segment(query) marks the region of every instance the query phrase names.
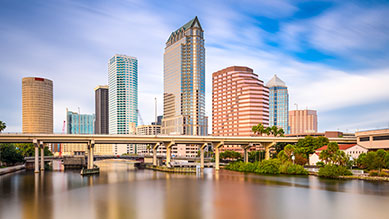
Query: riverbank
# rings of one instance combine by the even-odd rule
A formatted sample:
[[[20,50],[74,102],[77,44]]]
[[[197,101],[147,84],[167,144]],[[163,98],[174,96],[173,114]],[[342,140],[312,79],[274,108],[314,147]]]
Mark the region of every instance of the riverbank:
[[[146,165],[145,168],[147,169],[159,171],[165,172],[182,173],[196,173],[196,169],[195,168],[177,167],[172,167],[160,166]]]
[[[8,167],[0,168],[0,175],[2,175],[14,172],[25,169],[25,166],[23,165],[18,165],[16,166]]]

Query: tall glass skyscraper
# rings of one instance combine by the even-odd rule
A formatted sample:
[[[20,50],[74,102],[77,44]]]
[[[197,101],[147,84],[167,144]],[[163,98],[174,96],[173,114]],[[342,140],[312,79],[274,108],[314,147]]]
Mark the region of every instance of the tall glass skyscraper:
[[[94,134],[94,129],[95,115],[93,114],[80,114],[75,112],[69,111],[66,108],[67,129],[67,133],[70,134]]]
[[[164,55],[164,114],[162,122],[162,134],[199,135],[207,135],[207,118],[205,115],[205,59],[204,36],[204,32],[197,17],[196,17],[172,33],[166,43]]]
[[[136,58],[124,55],[119,55],[117,54],[110,59],[108,64],[109,80],[109,90],[108,88],[109,96],[109,134],[135,134],[138,118],[137,114],[138,104],[138,62]]]
[[[275,75],[266,85],[269,89],[269,125],[272,126],[274,125],[282,128],[287,135],[289,132],[288,120],[289,106],[289,99],[288,90],[286,84],[280,79]]]

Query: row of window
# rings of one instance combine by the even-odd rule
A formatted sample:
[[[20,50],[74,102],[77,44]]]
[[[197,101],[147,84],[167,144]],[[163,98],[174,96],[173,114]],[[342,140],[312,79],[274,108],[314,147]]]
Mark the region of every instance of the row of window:
[[[389,135],[384,135],[386,136],[373,136],[373,141],[388,140],[389,140]],[[360,141],[369,141],[370,139],[370,137],[360,137]]]

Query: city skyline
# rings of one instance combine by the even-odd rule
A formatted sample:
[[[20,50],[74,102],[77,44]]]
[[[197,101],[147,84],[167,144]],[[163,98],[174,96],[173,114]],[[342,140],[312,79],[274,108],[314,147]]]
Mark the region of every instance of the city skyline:
[[[384,50],[388,44],[387,24],[383,21],[389,4],[374,2],[369,4],[356,1],[352,4],[333,2],[292,3],[284,1],[277,1],[279,5],[275,3],[265,3],[257,13],[249,10],[254,3],[247,2],[239,6],[228,4],[202,2],[201,7],[193,5],[193,14],[181,13],[174,15],[167,14],[171,6],[161,6],[159,16],[152,13],[158,4],[149,2],[129,4],[121,3],[110,7],[100,2],[89,4],[84,2],[27,4],[19,7],[10,2],[0,9],[2,20],[8,22],[1,22],[1,46],[5,51],[0,57],[1,98],[4,102],[0,112],[4,116],[0,119],[6,122],[8,127],[4,132],[21,132],[21,95],[20,82],[22,77],[39,76],[54,80],[54,132],[61,132],[62,122],[65,118],[64,109],[81,107],[81,113],[94,113],[94,95],[93,88],[97,85],[106,83],[106,61],[112,54],[123,53],[139,57],[140,86],[139,93],[141,102],[139,108],[147,124],[154,120],[154,97],[158,97],[158,115],[162,114],[163,61],[162,56],[166,35],[194,16],[199,16],[206,31],[206,115],[210,118],[207,125],[211,124],[211,87],[210,80],[212,72],[233,65],[251,66],[265,82],[275,74],[279,75],[288,85],[290,98],[290,110],[295,109],[294,102],[302,109],[309,108],[318,110],[319,118],[319,130],[331,130],[354,131],[358,129],[382,128],[388,126],[389,118],[388,88],[385,82],[389,81],[387,61],[389,56]],[[66,19],[71,12],[82,16],[75,19]],[[205,6],[222,9],[215,12],[206,11]],[[15,14],[9,12],[23,6],[23,15],[16,10]],[[56,26],[65,27],[73,33],[58,30]],[[21,22],[30,16],[36,16],[25,24]],[[130,13],[133,6],[140,10],[134,14]],[[129,25],[134,28],[130,31],[122,28]],[[154,29],[153,34],[147,34],[150,26]],[[356,15],[354,19],[346,19],[351,15]],[[184,7],[183,2],[174,7]],[[112,36],[120,36],[112,42]],[[55,15],[55,20],[47,19]],[[342,24],[336,21],[343,18]],[[323,23],[329,24],[323,28]]]

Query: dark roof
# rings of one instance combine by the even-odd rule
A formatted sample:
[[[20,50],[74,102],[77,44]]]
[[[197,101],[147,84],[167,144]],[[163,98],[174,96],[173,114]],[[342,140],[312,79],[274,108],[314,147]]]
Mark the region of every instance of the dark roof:
[[[167,42],[171,40],[170,39],[176,35],[178,35],[180,31],[185,31],[193,26],[196,22],[197,20],[197,22],[201,29],[202,29],[197,17],[197,16],[185,24],[181,27],[176,30],[177,31],[172,32],[167,41]]]

